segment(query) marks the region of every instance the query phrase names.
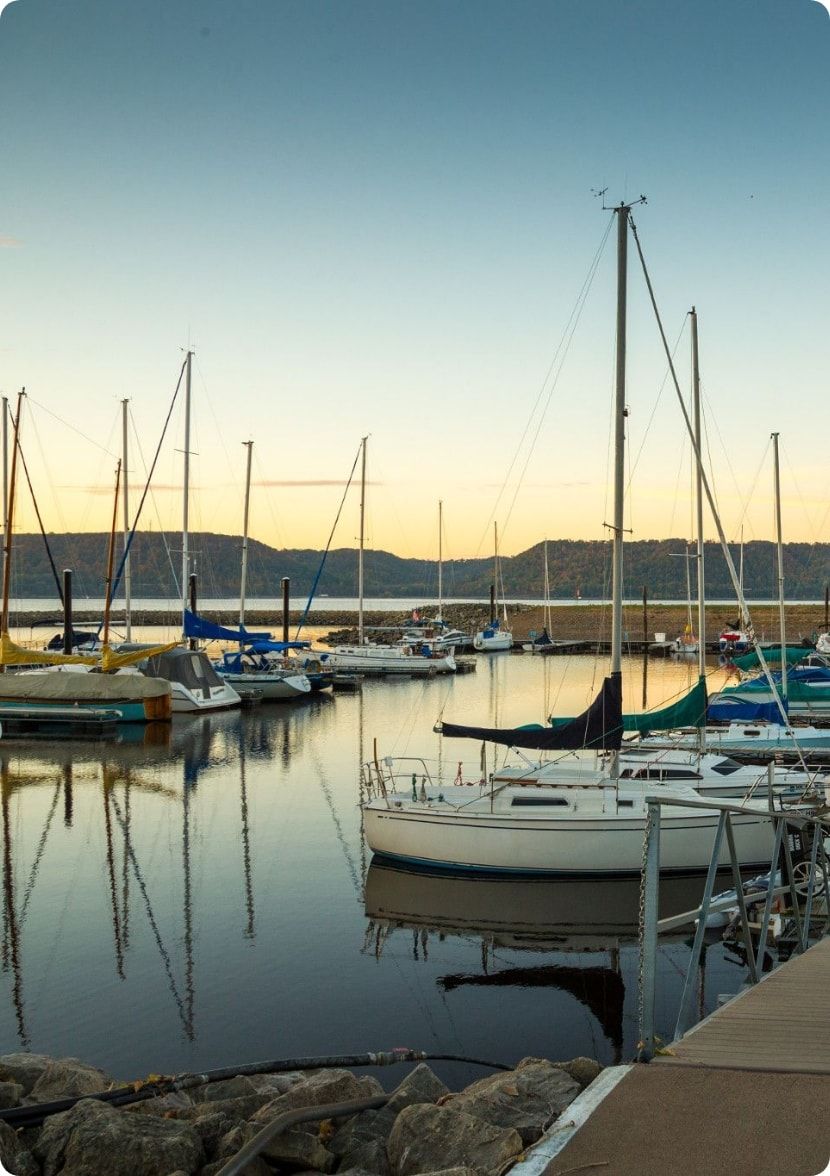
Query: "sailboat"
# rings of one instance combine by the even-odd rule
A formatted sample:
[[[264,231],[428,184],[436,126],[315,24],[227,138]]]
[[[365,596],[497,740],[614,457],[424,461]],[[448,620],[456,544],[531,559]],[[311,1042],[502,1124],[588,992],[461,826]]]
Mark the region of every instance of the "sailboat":
[[[502,600],[504,628],[500,623],[494,598],[498,595],[500,583],[500,563],[498,545],[498,524],[494,522],[494,544],[495,548],[494,563],[494,594],[491,600],[492,606],[490,623],[474,635],[473,646],[477,652],[498,652],[512,649],[513,641],[513,635],[508,627],[506,603]]]
[[[548,549],[547,538],[544,542],[544,595],[543,630],[541,634],[536,634],[531,641],[522,645],[522,651],[532,653],[545,652],[551,649],[554,644],[550,635],[550,629],[552,629],[550,599],[550,583],[548,561]]]
[[[360,531],[358,561],[358,641],[356,645],[339,645],[329,652],[318,655],[322,664],[338,671],[375,675],[431,676],[436,674],[456,672],[456,664],[452,649],[435,649],[427,644],[400,642],[396,644],[370,644],[365,641],[364,607],[365,503],[367,436],[361,441],[361,472]]]
[[[695,636],[692,621],[692,609],[690,575],[690,561],[697,557],[689,555],[688,549],[681,557],[685,559],[687,598],[687,619],[683,633],[676,638],[672,644],[670,651],[682,655],[697,655],[700,648],[700,640]]]
[[[551,728],[503,730],[441,724],[444,736],[472,738],[530,750],[603,749],[607,754],[599,769],[586,763],[528,765],[479,782],[478,792],[460,782],[446,787],[433,787],[424,763],[420,787],[411,760],[404,770],[394,759],[375,760],[364,768],[369,798],[362,806],[367,845],[377,854],[440,868],[535,874],[632,874],[641,871],[648,796],[659,786],[664,796],[700,804],[700,792],[667,773],[658,786],[649,773],[624,777],[621,771],[622,713],[622,566],[624,518],[626,388],[625,381],[627,247],[632,205],[622,204],[613,210],[617,218],[617,341],[614,428],[614,490],[611,671],[594,701],[582,715]],[[671,806],[661,815],[661,870],[694,871],[709,867],[718,811]],[[737,856],[744,865],[768,861],[772,846],[771,826],[762,807],[745,802],[743,812],[733,816]],[[411,780],[411,791],[398,791],[398,785]]]

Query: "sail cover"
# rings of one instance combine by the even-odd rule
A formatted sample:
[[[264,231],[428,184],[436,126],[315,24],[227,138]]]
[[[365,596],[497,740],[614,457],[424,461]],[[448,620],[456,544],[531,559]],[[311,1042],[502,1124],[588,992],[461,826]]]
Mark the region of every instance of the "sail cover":
[[[759,667],[760,663],[756,649],[731,659],[732,663],[743,672]],[[797,646],[785,646],[785,653],[788,667],[797,664],[813,651],[813,647]],[[781,649],[779,645],[770,647],[763,647],[763,653],[767,665],[781,667]]]
[[[621,675],[613,674],[605,679],[601,690],[588,709],[576,718],[560,720],[550,727],[523,727],[512,729],[468,727],[444,722],[441,729],[444,736],[477,739],[513,747],[543,750],[576,750],[586,748],[619,749],[622,738],[622,702]]]
[[[712,697],[708,710],[708,719],[713,722],[762,722],[781,723],[782,719],[780,708],[776,702],[733,694],[720,693]],[[783,700],[786,712],[786,700]]]
[[[233,630],[209,621],[186,609],[184,613],[184,632],[186,637],[207,640],[221,640],[247,644],[256,641],[268,641],[271,633],[252,633],[241,627],[237,630]]]
[[[627,732],[645,732],[670,730],[682,727],[702,727],[706,725],[707,707],[707,695],[705,678],[701,676],[695,686],[683,697],[669,706],[653,711],[623,716],[623,729]]]

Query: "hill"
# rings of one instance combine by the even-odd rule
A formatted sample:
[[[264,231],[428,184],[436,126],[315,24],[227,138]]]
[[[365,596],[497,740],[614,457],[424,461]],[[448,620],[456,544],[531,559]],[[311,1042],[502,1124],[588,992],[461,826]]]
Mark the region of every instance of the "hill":
[[[598,541],[549,540],[548,547],[552,599],[607,598],[610,586],[610,544]],[[628,596],[637,597],[645,584],[652,599],[684,600],[686,596],[685,560],[675,557],[686,550],[684,539],[634,541],[625,545],[625,589]],[[294,597],[309,592],[323,553],[312,549],[275,549],[255,540],[249,540],[248,597],[278,597],[281,577],[289,576]],[[437,565],[434,560],[404,559],[384,551],[367,551],[365,559],[365,593],[367,597],[435,597],[437,590]],[[181,557],[179,536],[167,543],[159,532],[137,533],[132,549],[132,590],[135,597],[175,597]],[[232,597],[239,593],[241,537],[201,532],[191,536],[191,549],[201,597]],[[72,568],[75,574],[75,593],[79,598],[103,595],[108,535],[100,533],[50,534],[49,543],[57,569]],[[830,577],[830,544],[785,544],[787,599],[821,600]],[[55,596],[55,586],[42,536],[33,534],[15,535],[12,571],[12,596],[26,598]],[[504,589],[508,598],[540,598],[543,582],[543,547],[542,543],[502,561]],[[445,561],[444,568],[444,596],[486,598],[492,578],[491,558]],[[744,547],[744,581],[748,599],[770,599],[776,595],[775,545],[758,540]],[[330,551],[317,591],[332,596],[355,596],[357,588],[357,550],[343,548]],[[722,553],[716,543],[706,543],[706,581],[708,598],[727,598],[733,595]]]

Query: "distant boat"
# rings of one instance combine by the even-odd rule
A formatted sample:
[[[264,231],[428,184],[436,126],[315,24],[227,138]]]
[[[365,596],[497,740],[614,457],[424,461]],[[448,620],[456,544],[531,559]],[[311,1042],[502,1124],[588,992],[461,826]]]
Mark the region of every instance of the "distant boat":
[[[506,604],[503,600],[503,614],[504,628],[502,628],[497,614],[498,606],[494,603],[493,614],[488,625],[474,635],[473,642],[473,648],[478,652],[494,652],[511,650],[513,645],[513,635],[508,626]],[[493,601],[498,597],[500,582],[500,564],[498,546],[498,535],[497,524],[494,523],[495,552],[494,559],[494,580]]]

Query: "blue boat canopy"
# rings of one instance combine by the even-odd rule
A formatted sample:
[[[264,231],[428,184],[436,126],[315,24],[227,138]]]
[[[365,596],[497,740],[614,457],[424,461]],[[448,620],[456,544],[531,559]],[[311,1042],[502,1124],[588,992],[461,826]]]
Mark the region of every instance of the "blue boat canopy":
[[[291,649],[305,649],[310,648],[311,643],[307,641],[298,641],[280,642],[268,640],[256,640],[251,643],[251,647],[255,653],[282,652]]]
[[[781,712],[776,702],[758,700],[737,694],[721,694],[713,697],[708,706],[708,720],[714,722],[781,722]],[[786,700],[782,700],[786,711],[787,707]]]
[[[221,640],[247,644],[257,641],[266,641],[270,639],[270,633],[253,633],[241,628],[233,630],[209,621],[188,610],[184,609],[184,632],[186,637],[207,640]]]

